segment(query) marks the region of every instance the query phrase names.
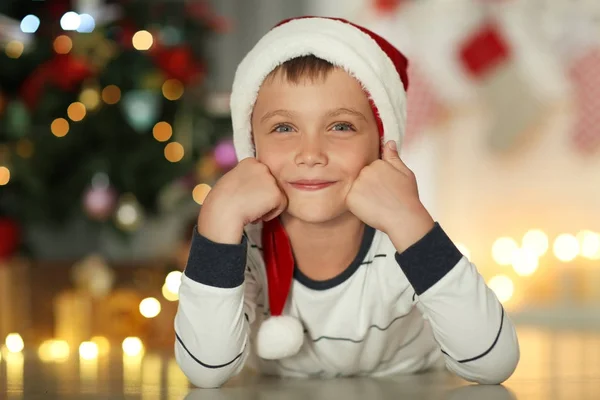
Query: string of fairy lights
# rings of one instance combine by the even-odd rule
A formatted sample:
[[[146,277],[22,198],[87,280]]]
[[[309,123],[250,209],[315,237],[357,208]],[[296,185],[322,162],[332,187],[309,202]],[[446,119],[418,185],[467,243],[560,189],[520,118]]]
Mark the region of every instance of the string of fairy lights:
[[[507,236],[497,238],[491,245],[490,254],[493,261],[499,267],[512,269],[511,273],[502,273],[495,275],[488,280],[488,286],[494,291],[501,302],[506,303],[512,299],[517,287],[514,279],[509,276],[513,274],[520,278],[528,278],[532,276],[544,265],[552,263],[548,262],[544,263],[542,259],[551,249],[555,262],[566,264],[579,260],[590,260],[595,261],[600,260],[600,233],[585,229],[580,231],[576,234],[568,233],[557,234],[551,242],[547,233],[540,229],[531,229],[524,234],[519,242],[514,238]],[[471,259],[471,253],[467,246],[457,242],[457,246],[466,257]]]

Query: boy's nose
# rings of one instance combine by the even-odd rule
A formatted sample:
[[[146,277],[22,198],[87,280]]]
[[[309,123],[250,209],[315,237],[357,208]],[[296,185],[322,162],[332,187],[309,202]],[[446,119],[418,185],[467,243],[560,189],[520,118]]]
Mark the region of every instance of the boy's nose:
[[[323,165],[327,164],[327,157],[325,152],[324,145],[321,135],[303,135],[299,145],[295,160],[297,165],[304,165],[308,166]]]

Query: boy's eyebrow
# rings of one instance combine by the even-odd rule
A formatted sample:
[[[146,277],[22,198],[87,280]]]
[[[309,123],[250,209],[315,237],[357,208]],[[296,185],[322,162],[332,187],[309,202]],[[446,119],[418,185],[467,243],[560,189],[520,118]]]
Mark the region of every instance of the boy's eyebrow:
[[[329,117],[334,117],[345,114],[349,114],[367,121],[367,119],[364,114],[354,109],[341,107],[343,108],[334,109],[325,114]],[[281,116],[289,118],[293,118],[296,114],[290,111],[282,109],[272,111],[268,112],[261,118],[260,122],[262,123],[271,118],[275,116]]]
[[[326,115],[329,117],[333,117],[338,116],[344,114],[349,114],[367,121],[365,115],[358,111],[354,109],[348,108],[339,108],[331,111]]]
[[[271,118],[278,115],[283,116],[289,118],[293,118],[295,114],[287,110],[279,109],[272,111],[268,112],[261,118],[260,122],[262,123]]]

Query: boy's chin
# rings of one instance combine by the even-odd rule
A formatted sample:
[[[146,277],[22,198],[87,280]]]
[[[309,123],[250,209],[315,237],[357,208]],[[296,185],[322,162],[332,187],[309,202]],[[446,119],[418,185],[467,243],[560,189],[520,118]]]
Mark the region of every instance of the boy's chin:
[[[346,208],[340,209],[328,207],[296,207],[290,206],[286,211],[287,216],[307,223],[318,224],[326,223],[336,219],[348,212]]]

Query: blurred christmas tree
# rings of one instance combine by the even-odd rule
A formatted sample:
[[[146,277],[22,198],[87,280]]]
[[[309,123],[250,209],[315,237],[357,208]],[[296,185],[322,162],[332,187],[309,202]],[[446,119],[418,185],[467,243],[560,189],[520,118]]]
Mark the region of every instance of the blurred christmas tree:
[[[230,143],[230,121],[228,116],[218,117],[206,110],[206,96],[203,86],[207,73],[204,50],[207,38],[228,28],[225,20],[212,14],[207,4],[200,0],[193,2],[129,0],[116,1],[86,0],[63,0],[41,1],[4,0],[0,4],[0,14],[5,28],[0,31],[0,153],[0,216],[21,227],[30,224],[54,224],[57,228],[72,218],[82,218],[100,225],[110,225],[124,231],[135,229],[141,215],[158,214],[161,194],[176,182],[186,186],[188,199],[196,186],[196,196],[202,196],[203,188],[195,185],[208,183],[235,161]]]

